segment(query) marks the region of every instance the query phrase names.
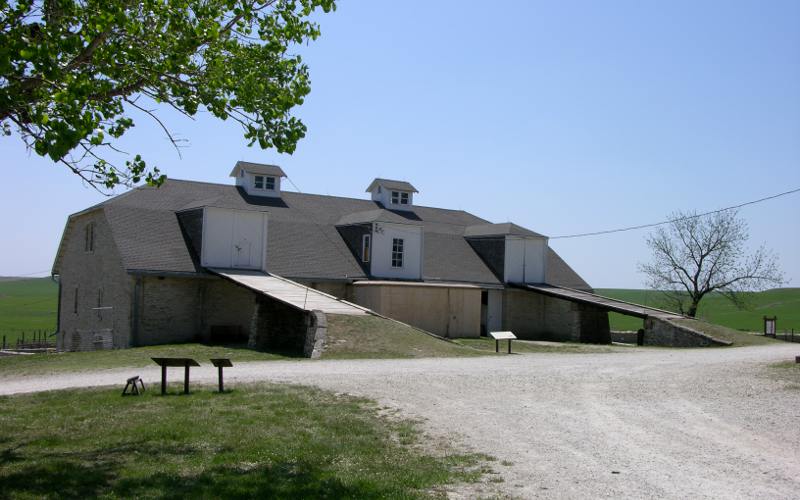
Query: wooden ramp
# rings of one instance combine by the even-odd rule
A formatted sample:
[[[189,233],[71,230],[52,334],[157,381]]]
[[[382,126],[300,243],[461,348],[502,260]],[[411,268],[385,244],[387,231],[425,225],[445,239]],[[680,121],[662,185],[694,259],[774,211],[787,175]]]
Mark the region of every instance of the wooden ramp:
[[[369,315],[369,310],[360,306],[344,301],[333,296],[284,278],[259,271],[236,270],[213,268],[208,268],[209,271],[242,286],[302,310],[319,310],[328,314],[357,315]]]
[[[642,318],[653,317],[668,319],[679,319],[683,316],[672,312],[623,301],[579,290],[551,285],[545,284],[521,284],[516,286],[523,289],[565,300],[573,302],[587,304],[625,315]]]

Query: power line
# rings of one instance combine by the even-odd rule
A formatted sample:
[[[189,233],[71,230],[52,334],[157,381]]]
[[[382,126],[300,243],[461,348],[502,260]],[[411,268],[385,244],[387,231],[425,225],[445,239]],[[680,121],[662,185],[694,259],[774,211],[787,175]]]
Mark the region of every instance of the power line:
[[[45,270],[22,274],[18,274],[16,273],[12,276],[9,277],[26,277],[33,276],[44,273],[50,273],[51,269],[47,269]]]
[[[643,229],[686,220],[698,218],[759,203],[792,194],[800,192],[800,187],[792,190],[780,193],[774,195],[728,207],[689,216],[652,223],[600,231],[565,235],[553,236],[548,239],[562,239],[584,237],[601,235]]]

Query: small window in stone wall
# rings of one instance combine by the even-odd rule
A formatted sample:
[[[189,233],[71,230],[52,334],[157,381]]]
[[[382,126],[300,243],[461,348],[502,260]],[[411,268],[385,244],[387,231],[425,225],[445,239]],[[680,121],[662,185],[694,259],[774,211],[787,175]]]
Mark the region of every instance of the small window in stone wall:
[[[85,226],[85,252],[91,252],[94,250],[95,230],[95,225],[92,221]]]
[[[75,286],[74,290],[73,311],[74,314],[78,314],[78,308],[79,288]]]

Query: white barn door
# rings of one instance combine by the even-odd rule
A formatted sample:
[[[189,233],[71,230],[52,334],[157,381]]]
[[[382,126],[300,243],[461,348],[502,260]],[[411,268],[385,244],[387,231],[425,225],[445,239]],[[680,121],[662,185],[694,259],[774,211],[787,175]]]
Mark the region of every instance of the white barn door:
[[[263,219],[261,213],[243,212],[236,212],[234,219],[233,244],[232,249],[233,253],[232,258],[233,267],[242,268],[261,268],[263,232]]]

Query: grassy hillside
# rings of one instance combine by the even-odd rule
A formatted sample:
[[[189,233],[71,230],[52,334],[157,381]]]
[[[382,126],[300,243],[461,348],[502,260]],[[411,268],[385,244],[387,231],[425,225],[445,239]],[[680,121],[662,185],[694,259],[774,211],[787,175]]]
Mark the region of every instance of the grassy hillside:
[[[482,351],[437,338],[400,323],[374,316],[351,316],[331,314],[327,316],[328,324],[326,346],[322,356],[325,359],[348,358],[396,358],[474,356],[485,354]]]
[[[0,339],[4,334],[9,342],[13,342],[22,331],[26,332],[27,338],[32,330],[46,330],[50,332],[55,331],[57,319],[57,301],[58,285],[48,278],[36,278],[34,279],[6,279],[0,280]]]
[[[747,308],[743,310],[738,309],[720,294],[711,294],[701,302],[698,314],[698,319],[740,330],[759,332],[763,330],[763,316],[778,316],[777,325],[780,332],[794,328],[796,333],[800,332],[800,288],[783,288],[746,294]],[[625,289],[595,289],[598,294],[631,302],[666,309],[671,309],[664,302],[660,293],[649,290]],[[610,315],[612,330],[635,330],[642,327],[642,320],[615,314]]]

